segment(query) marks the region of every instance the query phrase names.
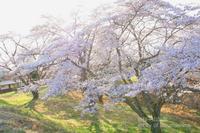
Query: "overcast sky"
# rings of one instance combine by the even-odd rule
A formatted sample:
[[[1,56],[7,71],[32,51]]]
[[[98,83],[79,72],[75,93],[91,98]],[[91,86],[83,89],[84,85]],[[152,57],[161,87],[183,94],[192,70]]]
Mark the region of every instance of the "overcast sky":
[[[5,33],[9,31],[13,31],[15,32],[24,34],[25,33],[34,25],[42,23],[41,15],[50,15],[62,18],[66,20],[70,19],[70,14],[74,11],[79,9],[80,8],[84,9],[84,11],[88,12],[95,8],[101,4],[105,4],[115,0],[0,0],[0,34]],[[200,6],[200,0],[167,0],[174,4],[185,4],[190,3],[199,4]]]

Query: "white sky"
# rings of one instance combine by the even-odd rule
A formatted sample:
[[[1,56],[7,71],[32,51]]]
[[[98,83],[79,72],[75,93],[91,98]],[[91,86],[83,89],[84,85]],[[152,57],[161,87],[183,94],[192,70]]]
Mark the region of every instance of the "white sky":
[[[23,34],[25,33],[34,25],[42,23],[41,15],[51,15],[56,17],[60,17],[66,20],[69,19],[70,14],[74,11],[80,9],[78,8],[83,8],[85,12],[86,11],[90,11],[101,4],[107,3],[115,0],[0,0],[0,34],[7,33],[5,32],[12,31]],[[200,0],[166,0],[176,4],[183,4],[192,3],[199,4],[200,6]]]

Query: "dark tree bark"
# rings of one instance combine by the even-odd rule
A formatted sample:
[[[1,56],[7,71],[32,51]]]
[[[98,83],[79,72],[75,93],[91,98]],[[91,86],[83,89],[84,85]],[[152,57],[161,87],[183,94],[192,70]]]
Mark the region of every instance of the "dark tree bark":
[[[103,97],[103,95],[99,95],[101,96],[98,96],[99,102],[100,104],[104,104]]]
[[[37,90],[33,91],[31,91],[33,97],[32,100],[37,100],[39,98],[39,94]]]
[[[154,133],[161,133],[160,122],[160,120],[158,118],[157,120],[153,120],[151,123],[151,132]]]
[[[145,106],[152,117],[149,117],[145,111],[143,111],[141,102],[139,101],[137,97],[131,98],[126,97],[126,99],[125,103],[129,105],[133,111],[137,113],[140,118],[141,118],[150,125],[152,133],[161,133],[160,120],[160,112],[161,108],[164,103],[163,99],[159,98],[157,98],[153,99],[151,95],[149,93],[143,92],[142,91],[143,101],[145,103],[144,107]]]

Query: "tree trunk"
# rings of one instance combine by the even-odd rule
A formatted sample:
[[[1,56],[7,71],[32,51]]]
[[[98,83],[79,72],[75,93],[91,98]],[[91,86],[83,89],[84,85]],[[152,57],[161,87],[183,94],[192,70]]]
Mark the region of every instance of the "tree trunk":
[[[31,91],[32,95],[32,97],[33,97],[31,101],[23,105],[24,106],[27,108],[33,109],[37,100],[39,99],[39,95],[38,90],[34,90],[36,91]]]
[[[39,94],[37,90],[35,91],[31,91],[33,97],[32,100],[37,100],[39,98]]]
[[[147,104],[146,106],[149,106],[150,109],[149,110],[152,116],[152,118],[149,118],[148,116],[143,110],[141,106],[141,104],[137,99],[137,97],[131,98],[129,98],[127,97],[125,102],[130,106],[133,111],[134,111],[144,120],[151,126],[151,132],[154,133],[161,133],[160,120],[160,111],[163,104],[163,102],[161,98],[160,100],[159,98],[158,103],[150,101],[149,103],[150,105],[151,103],[151,107]],[[147,98],[146,100],[148,100]]]
[[[158,119],[156,120],[154,120],[152,121],[150,127],[151,125],[151,132],[154,133],[161,133],[160,122],[160,120]]]
[[[85,69],[81,69],[80,76],[80,81],[82,82],[86,80],[87,80],[87,73]],[[84,95],[84,93],[87,89],[87,87],[83,87],[82,89],[81,87],[82,93],[83,97]]]
[[[103,95],[99,95],[101,96],[98,96],[99,102],[100,104],[104,104],[103,97]]]
[[[84,69],[82,69],[81,72],[81,77],[80,81],[84,81],[87,80],[87,71]]]

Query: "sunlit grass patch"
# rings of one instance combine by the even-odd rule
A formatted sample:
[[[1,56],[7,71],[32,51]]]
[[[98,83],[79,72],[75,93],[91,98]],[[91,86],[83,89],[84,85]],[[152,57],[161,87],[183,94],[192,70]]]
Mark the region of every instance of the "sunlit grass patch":
[[[23,93],[9,92],[11,93],[7,93],[0,95],[0,100],[3,100],[7,102],[8,104],[13,105],[22,105],[26,103],[32,99],[32,98],[30,94]]]

